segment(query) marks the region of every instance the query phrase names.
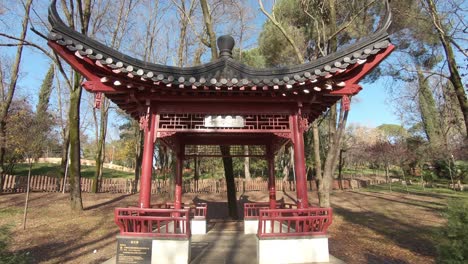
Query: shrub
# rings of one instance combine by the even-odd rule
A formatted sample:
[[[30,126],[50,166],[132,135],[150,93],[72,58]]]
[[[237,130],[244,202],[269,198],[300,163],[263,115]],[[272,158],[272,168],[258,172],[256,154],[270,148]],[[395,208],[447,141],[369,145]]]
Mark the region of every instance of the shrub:
[[[442,230],[440,240],[441,241],[438,247],[438,263],[449,263],[453,264],[458,263],[468,263],[468,200],[452,200],[449,204],[446,215],[448,221],[446,226]]]

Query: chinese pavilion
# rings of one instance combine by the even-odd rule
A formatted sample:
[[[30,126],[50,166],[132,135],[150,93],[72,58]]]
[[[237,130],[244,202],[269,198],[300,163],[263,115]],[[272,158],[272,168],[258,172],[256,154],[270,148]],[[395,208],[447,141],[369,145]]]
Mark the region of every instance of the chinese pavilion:
[[[274,222],[274,216],[280,216],[282,210],[291,210],[284,215],[297,216],[306,215],[310,218],[300,226],[295,226],[296,233],[313,234],[324,234],[331,220],[331,210],[315,211],[308,204],[303,134],[310,123],[329,107],[342,98],[342,107],[349,107],[349,96],[356,95],[362,88],[358,82],[368,74],[393,51],[394,47],[390,42],[387,31],[391,22],[390,9],[386,1],[387,11],[377,30],[367,37],[337,52],[301,65],[263,69],[252,68],[232,59],[234,40],[229,35],[218,38],[219,59],[195,67],[176,67],[150,63],[125,55],[66,26],[59,17],[54,0],[49,9],[49,21],[52,28],[48,36],[48,45],[87,80],[82,84],[87,91],[95,94],[95,103],[98,107],[103,94],[131,116],[139,121],[144,133],[144,147],[138,209],[116,211],[116,218],[122,219],[121,234],[147,237],[159,233],[151,223],[159,220],[145,217],[155,217],[158,210],[177,219],[182,223],[184,214],[182,202],[182,172],[184,159],[199,156],[223,156],[217,145],[230,145],[230,156],[243,156],[242,145],[257,146],[254,156],[263,157],[268,161],[270,201],[260,213],[268,221]],[[174,205],[169,209],[153,209],[150,201],[153,152],[156,139],[171,149],[176,153],[175,198]],[[274,165],[275,153],[286,143],[293,143],[296,179],[297,207],[290,209],[282,209],[276,203]],[[141,218],[140,228],[129,228],[128,219],[135,215]],[[259,223],[259,236],[273,236],[274,232]],[[313,230],[311,222],[321,218],[323,223],[329,221],[319,230]],[[268,209],[278,211],[273,215]],[[187,226],[185,233],[191,234]]]

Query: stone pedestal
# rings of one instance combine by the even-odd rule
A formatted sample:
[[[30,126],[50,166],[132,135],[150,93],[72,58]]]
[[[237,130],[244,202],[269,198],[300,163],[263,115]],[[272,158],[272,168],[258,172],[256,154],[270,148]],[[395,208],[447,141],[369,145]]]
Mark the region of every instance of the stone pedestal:
[[[207,225],[206,223],[206,219],[193,219],[190,221],[191,227],[191,234],[193,235],[206,234]]]
[[[259,264],[301,263],[329,262],[328,236],[318,236],[316,237],[302,237],[280,238],[266,238],[258,239],[257,250]]]
[[[257,234],[258,228],[258,220],[256,219],[246,219],[248,220],[244,220],[244,234]]]
[[[116,264],[125,264],[129,263],[136,264],[161,264],[159,263],[168,264],[187,264],[190,260],[190,246],[191,242],[190,238],[156,238],[138,237],[120,236],[117,236],[117,251]]]

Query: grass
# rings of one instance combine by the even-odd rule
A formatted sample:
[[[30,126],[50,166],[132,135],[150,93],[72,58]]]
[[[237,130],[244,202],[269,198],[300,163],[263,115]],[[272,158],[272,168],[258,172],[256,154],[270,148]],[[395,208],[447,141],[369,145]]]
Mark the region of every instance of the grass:
[[[44,163],[34,163],[32,169],[32,175],[45,175],[53,177],[58,177],[60,174],[60,164]],[[104,168],[103,173],[103,178],[134,178],[134,173],[120,171],[106,168]],[[95,170],[95,166],[87,166],[81,165],[81,176],[84,178],[90,178],[94,177]],[[28,176],[28,164],[21,163],[15,166],[13,174],[21,176]]]
[[[359,168],[360,169],[344,168],[342,173],[346,175],[365,175],[363,176],[370,175],[374,175],[385,176],[385,170],[379,169]],[[390,169],[389,171],[389,175],[392,176],[398,176],[400,175],[398,171],[393,169]]]
[[[429,188],[430,187],[423,188],[420,184],[408,185],[408,189],[400,183],[393,183],[391,187],[392,192],[396,192],[404,194],[408,194],[424,196],[438,196],[442,198],[449,199],[460,199],[468,201],[468,192],[466,191],[460,192],[462,191],[457,191],[446,188],[441,188],[437,187]],[[391,190],[389,184],[382,184],[380,185],[374,185],[364,189],[371,192],[383,193],[387,193]]]
[[[11,224],[7,225],[0,225],[0,263],[5,264],[14,264],[31,263],[29,254],[24,252],[9,252],[7,249],[12,236],[11,232],[12,226]],[[0,211],[0,218],[11,218],[21,213],[21,210],[17,208],[2,208]]]

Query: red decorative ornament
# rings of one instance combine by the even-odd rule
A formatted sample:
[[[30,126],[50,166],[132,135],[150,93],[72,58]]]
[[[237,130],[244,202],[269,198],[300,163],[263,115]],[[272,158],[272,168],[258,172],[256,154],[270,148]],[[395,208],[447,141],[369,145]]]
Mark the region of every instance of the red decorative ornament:
[[[303,117],[299,117],[299,129],[301,133],[303,133],[308,130],[309,126],[309,124],[308,119]]]
[[[149,116],[150,115],[144,114],[146,115],[141,115],[140,118],[139,122],[140,128],[140,130],[143,130],[148,128]]]
[[[102,98],[102,93],[100,92],[94,94],[94,108],[99,109],[101,108]]]
[[[341,103],[342,106],[345,111],[349,111],[350,109],[350,100],[348,96],[346,95],[345,94],[342,98]]]

